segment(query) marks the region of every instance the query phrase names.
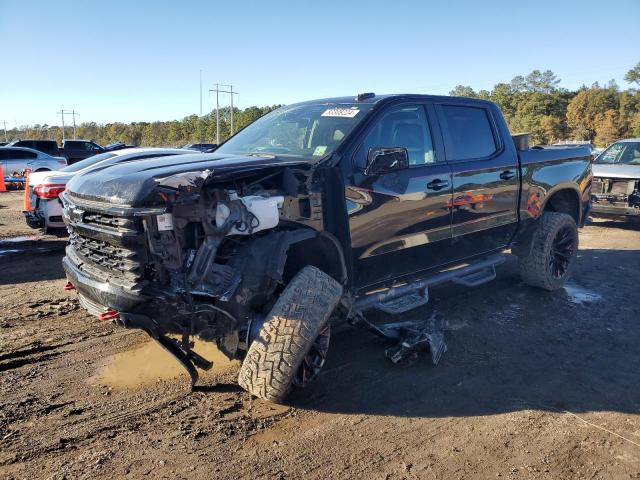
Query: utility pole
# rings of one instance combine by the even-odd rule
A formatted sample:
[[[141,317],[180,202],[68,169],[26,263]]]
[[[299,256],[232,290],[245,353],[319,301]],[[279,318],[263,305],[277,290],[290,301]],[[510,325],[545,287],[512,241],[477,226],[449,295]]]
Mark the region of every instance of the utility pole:
[[[73,138],[75,141],[76,137],[76,123],[75,118],[76,116],[80,116],[80,114],[74,110],[67,110],[61,109],[61,111],[57,112],[57,113],[61,115],[62,121],[62,136],[63,142],[65,139],[65,131],[64,114],[68,114],[72,115],[73,119]]]
[[[231,99],[230,103],[231,107],[230,118],[230,124],[231,134],[232,136],[234,131],[233,118],[233,95],[239,95],[239,93],[233,91],[233,85],[220,84],[216,83],[216,89],[210,89],[209,92],[216,92],[216,143],[220,145],[220,129],[219,106],[219,93],[225,93],[230,94]],[[220,90],[220,87],[229,87],[229,90]]]
[[[230,133],[232,137],[234,133],[234,128],[233,117],[234,113],[233,106],[233,96],[234,94],[232,85],[229,85],[230,91],[230,105],[231,109],[230,118]]]
[[[62,140],[64,143],[65,139],[65,132],[64,115],[65,111],[64,110],[60,110],[62,111],[56,112],[61,115],[62,123]]]
[[[214,89],[210,89],[209,92],[216,92],[216,142],[219,146],[220,142],[220,128],[219,107],[219,84],[216,84],[216,88]]]
[[[72,110],[73,122],[73,132],[74,140],[76,140],[76,125],[75,118],[77,114],[78,116],[80,115],[76,113],[75,110]]]
[[[7,142],[8,142],[7,130],[6,126],[7,122],[5,120],[1,120],[2,124],[3,122],[4,130],[4,141]]]

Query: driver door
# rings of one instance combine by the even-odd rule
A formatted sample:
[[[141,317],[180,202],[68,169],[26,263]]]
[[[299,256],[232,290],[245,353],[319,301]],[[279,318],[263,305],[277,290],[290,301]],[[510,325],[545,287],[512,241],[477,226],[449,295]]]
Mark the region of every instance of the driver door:
[[[365,288],[446,263],[451,239],[451,220],[452,180],[450,166],[445,162],[440,133],[436,122],[429,121],[429,117],[435,118],[432,108],[425,103],[396,105],[382,111],[366,131],[354,155],[354,160],[357,171],[364,172],[367,166],[368,154],[371,149],[382,147],[405,147],[409,156],[409,167],[384,173],[358,173],[346,186],[346,199],[356,276],[356,287]]]

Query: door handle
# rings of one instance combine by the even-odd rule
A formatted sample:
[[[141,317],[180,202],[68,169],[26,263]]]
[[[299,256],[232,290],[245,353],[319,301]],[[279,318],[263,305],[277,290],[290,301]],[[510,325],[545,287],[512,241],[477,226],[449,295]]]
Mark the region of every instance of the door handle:
[[[516,175],[515,171],[507,170],[505,171],[504,171],[499,175],[501,179],[505,180],[509,180],[515,177]]]
[[[427,188],[431,189],[432,190],[439,190],[450,187],[449,186],[449,181],[437,179],[432,181],[427,184]]]

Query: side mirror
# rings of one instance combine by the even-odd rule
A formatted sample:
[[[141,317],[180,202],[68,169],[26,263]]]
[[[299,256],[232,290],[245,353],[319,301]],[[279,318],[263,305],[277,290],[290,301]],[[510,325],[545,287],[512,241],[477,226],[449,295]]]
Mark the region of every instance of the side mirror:
[[[369,175],[382,174],[409,168],[409,161],[407,148],[401,147],[370,147],[368,154],[368,159],[367,166],[364,172],[365,175]]]

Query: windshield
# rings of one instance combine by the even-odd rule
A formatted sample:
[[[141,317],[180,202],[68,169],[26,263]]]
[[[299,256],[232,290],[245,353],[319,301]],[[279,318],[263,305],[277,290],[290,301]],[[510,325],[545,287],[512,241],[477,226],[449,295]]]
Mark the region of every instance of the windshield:
[[[59,171],[66,172],[76,172],[84,168],[91,166],[97,162],[111,158],[117,155],[116,154],[107,152],[101,154],[95,155],[81,161],[77,162],[62,169]]]
[[[625,164],[640,165],[640,142],[618,142],[620,143],[615,143],[609,147],[596,158],[596,163],[603,164]]]
[[[270,155],[308,159],[318,159],[332,152],[353,129],[371,108],[372,104],[318,104],[312,105],[307,104],[282,107],[260,118],[230,139],[217,149],[215,153]]]

